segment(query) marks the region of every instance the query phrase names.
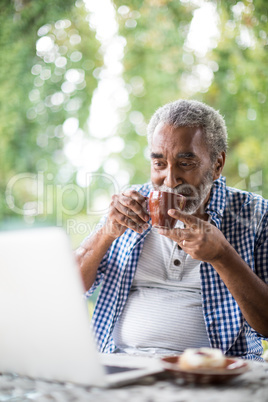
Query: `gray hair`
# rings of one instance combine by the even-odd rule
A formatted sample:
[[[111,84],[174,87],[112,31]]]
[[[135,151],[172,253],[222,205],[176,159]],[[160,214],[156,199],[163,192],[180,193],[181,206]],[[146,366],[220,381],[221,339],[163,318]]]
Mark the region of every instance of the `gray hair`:
[[[222,151],[227,152],[227,131],[224,119],[219,113],[211,107],[201,102],[193,100],[183,100],[181,99],[167,104],[158,109],[151,118],[147,128],[147,131],[149,147],[151,149],[153,133],[154,133],[155,129],[159,123],[163,123],[168,124],[176,128],[185,126],[190,127],[201,127],[203,131],[206,143],[212,160],[213,162]]]

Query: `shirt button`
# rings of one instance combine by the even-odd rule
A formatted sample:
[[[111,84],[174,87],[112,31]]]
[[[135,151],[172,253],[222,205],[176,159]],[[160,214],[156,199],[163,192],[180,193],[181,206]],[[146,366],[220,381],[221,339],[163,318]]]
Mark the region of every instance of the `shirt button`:
[[[179,266],[181,263],[181,261],[177,259],[175,259],[173,263],[174,263],[175,266]]]

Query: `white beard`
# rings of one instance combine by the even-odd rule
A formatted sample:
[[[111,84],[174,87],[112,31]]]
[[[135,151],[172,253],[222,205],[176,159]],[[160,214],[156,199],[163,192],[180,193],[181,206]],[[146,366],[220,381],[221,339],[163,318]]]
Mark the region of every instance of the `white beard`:
[[[203,181],[201,183],[198,188],[188,184],[183,184],[173,188],[168,187],[164,184],[160,186],[154,185],[155,190],[162,191],[171,192],[184,195],[186,198],[186,205],[183,211],[188,214],[192,214],[196,213],[198,209],[202,206],[209,194],[211,190],[213,183],[213,176],[211,171],[208,171],[204,177]]]

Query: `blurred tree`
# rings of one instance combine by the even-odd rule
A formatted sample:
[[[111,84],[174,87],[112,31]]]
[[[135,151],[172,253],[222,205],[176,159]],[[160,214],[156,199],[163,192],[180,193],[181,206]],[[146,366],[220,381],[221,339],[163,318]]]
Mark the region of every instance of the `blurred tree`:
[[[0,62],[0,108],[1,112],[0,125],[0,188],[1,195],[0,218],[13,214],[7,206],[3,197],[8,180],[18,173],[43,171],[53,173],[53,183],[72,181],[73,172],[72,167],[62,151],[67,137],[79,129],[83,130],[87,120],[92,94],[98,83],[92,71],[102,65],[102,57],[99,51],[100,45],[89,25],[88,16],[83,1],[63,0],[17,0],[13,2],[2,0],[0,7]],[[18,188],[19,193],[32,193],[33,189],[23,188]],[[21,209],[25,198],[29,198],[31,194],[26,197],[21,197]],[[56,177],[61,168],[61,174]]]
[[[119,166],[119,170],[129,172],[130,183],[139,183],[148,180],[150,167],[146,152],[146,124],[154,111],[164,103],[180,98],[192,98],[204,101],[220,111],[225,117],[229,133],[229,156],[225,171],[229,183],[268,195],[268,169],[266,157],[268,119],[266,111],[268,79],[267,67],[267,0],[244,0],[239,2],[214,0],[113,0],[120,35],[125,43],[123,63],[124,84],[128,94],[128,104],[120,109],[120,123],[114,138],[91,138],[86,146],[101,146],[106,159],[112,158]],[[72,139],[90,137],[87,123],[93,92],[102,76],[103,54],[82,0],[17,0],[13,2],[2,0],[0,7],[0,108],[1,112],[0,125],[0,219],[13,215],[12,208],[8,208],[4,195],[8,181],[18,173],[44,172],[42,179],[47,180],[47,191],[51,191],[53,202],[57,202],[54,189],[57,183],[74,183],[76,172],[66,154],[66,146],[72,147]],[[198,12],[206,7],[212,9],[217,31],[211,39],[206,49],[189,46],[193,25]],[[22,209],[36,200],[36,191],[30,176],[28,182],[24,181],[14,189],[17,204]],[[109,184],[104,174],[101,181],[95,177],[91,190],[98,189],[93,198],[98,201]],[[71,209],[76,203],[75,194],[71,194],[66,205]],[[78,219],[87,222],[85,207]],[[99,173],[110,173],[108,167],[100,166]],[[200,30],[200,37],[204,27],[200,25]],[[12,197],[8,200],[12,206]]]
[[[119,26],[119,33],[126,38],[127,43],[125,48],[124,67],[124,76],[129,94],[130,106],[126,112],[126,118],[119,128],[120,133],[125,139],[125,148],[121,153],[125,160],[121,160],[122,167],[127,169],[129,164],[134,165],[135,169],[131,178],[132,183],[142,182],[149,178],[149,164],[146,164],[142,150],[146,147],[146,123],[156,108],[180,96],[181,75],[189,68],[184,61],[185,53],[183,45],[187,37],[194,7],[191,3],[185,4],[176,0],[138,0],[134,1],[128,0],[124,1],[123,6],[121,1],[113,0],[116,6]]]
[[[268,127],[267,110],[268,72],[267,68],[268,58],[267,46],[268,42],[267,32],[268,22],[268,6],[266,0],[240,2],[234,5],[232,1],[219,2],[218,7],[220,38],[216,48],[207,55],[208,59],[216,63],[216,69],[212,83],[207,93],[203,95],[203,100],[220,110],[225,116],[229,134],[229,154],[225,172],[231,184],[238,185],[242,188],[261,193],[268,198],[268,167],[266,153],[268,145],[267,131]]]
[[[206,102],[221,112],[225,116],[230,138],[229,145],[229,158],[225,170],[229,183],[254,191],[261,192],[268,197],[268,167],[266,159],[268,117],[266,117],[268,80],[267,65],[267,2],[263,0],[254,1],[246,0],[237,2],[229,1],[202,1],[144,0],[125,0],[123,6],[121,1],[114,0],[117,11],[120,34],[126,38],[124,65],[124,77],[129,90],[130,110],[126,112],[126,118],[120,128],[121,133],[126,139],[126,148],[128,142],[139,142],[142,150],[146,143],[145,137],[138,139],[137,135],[145,135],[144,120],[147,121],[156,108],[167,102],[180,98],[193,98]],[[195,10],[209,3],[214,6],[217,12],[219,36],[205,54],[186,45]],[[123,166],[129,163],[134,164],[136,168],[131,180],[135,182],[144,181],[149,174],[149,167],[142,162],[143,154],[136,152],[129,160],[121,162]]]

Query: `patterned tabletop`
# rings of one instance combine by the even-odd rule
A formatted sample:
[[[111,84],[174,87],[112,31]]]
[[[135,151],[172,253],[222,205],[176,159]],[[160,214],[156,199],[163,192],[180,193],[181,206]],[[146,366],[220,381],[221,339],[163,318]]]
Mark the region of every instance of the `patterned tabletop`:
[[[17,402],[27,401],[50,402],[54,401],[65,402],[71,401],[118,402],[159,402],[203,402],[213,402],[217,401],[221,402],[263,402],[268,401],[268,363],[249,362],[250,367],[249,371],[231,380],[224,384],[214,385],[206,385],[186,384],[183,379],[166,374],[162,374],[154,377],[148,377],[133,385],[119,388],[107,389],[79,386],[69,383],[62,384],[58,383],[24,378],[11,374],[6,374],[0,375],[0,401],[8,401]]]

